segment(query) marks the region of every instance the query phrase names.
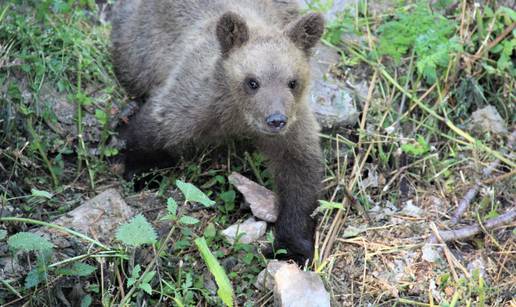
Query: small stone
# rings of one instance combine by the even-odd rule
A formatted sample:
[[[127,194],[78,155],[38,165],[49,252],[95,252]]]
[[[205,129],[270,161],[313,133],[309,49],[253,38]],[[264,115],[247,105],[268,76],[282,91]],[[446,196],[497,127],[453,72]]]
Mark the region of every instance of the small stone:
[[[427,243],[423,246],[422,251],[422,259],[426,261],[434,263],[435,262],[441,259],[440,253],[438,252],[437,247],[433,244]]]
[[[355,237],[364,232],[367,230],[367,226],[365,225],[361,225],[357,227],[350,225],[344,231],[342,235],[343,238],[348,238]]]
[[[234,172],[227,179],[242,193],[254,216],[264,221],[273,223],[276,222],[279,212],[279,210],[275,193],[264,187],[252,181],[238,173]]]
[[[507,134],[508,132],[506,124],[504,120],[498,112],[494,106],[490,105],[478,110],[473,113],[470,119],[469,128],[471,131],[481,133],[490,132],[497,135],[500,134]]]
[[[305,272],[300,270],[296,264],[287,264],[282,266],[281,266],[274,276],[275,285],[274,292],[274,300],[276,306],[289,307],[330,307],[330,295],[326,290],[320,276],[313,272]]]
[[[268,266],[258,274],[256,282],[254,283],[255,287],[261,290],[268,290],[272,291],[275,287],[274,276],[281,267],[288,264],[286,261],[271,260],[267,265]]]
[[[481,275],[484,279],[488,278],[488,276],[486,272],[486,264],[484,260],[481,256],[478,256],[473,259],[467,264],[467,269],[472,276],[476,273]]]
[[[262,221],[257,221],[252,217],[242,223],[233,225],[227,228],[221,232],[228,241],[232,244],[234,243],[237,237],[239,237],[238,242],[246,244],[249,244],[257,240],[265,234],[267,226],[266,222]]]
[[[401,213],[405,215],[418,218],[422,216],[424,212],[422,209],[414,205],[412,200],[408,200],[410,201],[407,201],[405,206],[402,210]]]

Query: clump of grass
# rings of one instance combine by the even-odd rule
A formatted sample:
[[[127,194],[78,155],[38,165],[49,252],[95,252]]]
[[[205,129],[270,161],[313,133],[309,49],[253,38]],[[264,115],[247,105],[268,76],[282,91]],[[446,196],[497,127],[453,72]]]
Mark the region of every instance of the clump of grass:
[[[76,166],[77,173],[81,174],[82,164],[85,162],[91,187],[95,184],[95,173],[101,169],[100,164],[105,156],[97,157],[91,156],[89,145],[83,141],[85,107],[95,108],[100,112],[106,112],[111,105],[93,105],[91,88],[102,91],[113,98],[119,97],[110,64],[107,39],[108,27],[95,25],[91,21],[95,13],[86,9],[92,6],[92,1],[77,3],[58,1],[44,1],[36,3],[21,1],[16,1],[3,7],[3,20],[0,26],[0,45],[9,47],[2,56],[4,66],[0,70],[0,78],[8,94],[0,98],[3,106],[2,113],[4,132],[1,137],[2,144],[14,148],[22,146],[25,138],[33,145],[22,153],[35,162],[45,169],[41,181],[48,174],[54,189],[71,178],[63,178],[65,172],[63,158],[76,152],[78,158]],[[60,136],[46,129],[46,124],[56,123],[57,118],[47,100],[43,102],[42,90],[49,88],[56,88],[56,93],[77,110],[75,115],[77,142],[63,142]],[[104,124],[101,153],[103,153],[109,126]],[[20,126],[19,122],[28,123]],[[20,166],[14,162],[15,168]]]
[[[356,260],[345,249],[358,243],[364,248],[363,273],[348,282],[360,284],[361,290],[345,303],[362,305],[366,301],[380,299],[389,302],[384,296],[391,288],[373,284],[379,281],[369,275],[369,271],[375,271],[375,255],[384,254],[379,245],[392,246],[391,237],[374,235],[363,230],[356,232],[357,240],[341,238],[351,234],[342,232],[347,222],[364,223],[350,213],[347,205],[351,202],[344,190],[353,191],[361,205],[366,208],[393,206],[400,209],[410,200],[416,202],[424,195],[437,195],[449,198],[460,197],[464,187],[476,183],[484,166],[499,160],[503,166],[497,167],[497,174],[508,175],[507,170],[514,168],[516,162],[507,152],[507,135],[472,134],[467,129],[467,120],[476,109],[492,104],[504,118],[507,127],[514,126],[515,105],[507,102],[515,99],[514,92],[508,88],[516,86],[514,63],[506,63],[506,54],[514,54],[514,11],[506,7],[478,6],[461,1],[457,7],[445,2],[442,7],[429,7],[427,2],[416,1],[394,8],[393,14],[377,14],[367,9],[348,9],[337,19],[343,23],[354,20],[353,31],[345,30],[350,24],[330,25],[325,36],[325,43],[340,51],[343,59],[342,66],[349,76],[367,70],[373,71],[368,79],[369,93],[362,106],[363,114],[356,133],[352,130],[347,131],[348,136],[328,136],[330,147],[341,149],[344,143],[350,148],[345,156],[329,160],[329,175],[326,180],[331,202],[344,205],[327,207],[320,225],[320,259],[316,266],[331,266],[323,270],[330,276],[346,273],[335,273],[331,267],[342,258],[351,257],[339,267],[356,265]],[[452,287],[457,291],[451,296],[437,294],[435,299],[444,305],[468,304],[481,301],[486,304],[500,301],[493,290],[483,283],[481,292],[477,276],[454,281],[462,286]],[[497,184],[496,202],[506,204],[497,208],[497,213],[508,209],[507,205],[514,201],[513,197],[505,197],[501,191],[511,191],[511,182]],[[418,299],[402,299],[397,302],[429,306],[433,304],[433,297],[429,304],[419,302],[428,300],[425,296]],[[395,290],[408,296],[414,294],[400,284]],[[399,226],[400,231],[415,236],[422,235],[425,231],[414,232]],[[378,183],[372,187],[365,186],[364,181],[375,177]],[[480,221],[491,216],[482,210]],[[489,237],[496,249],[500,248],[493,237]],[[465,223],[477,223],[478,219],[471,218]],[[442,221],[442,216],[431,216],[438,221]],[[342,31],[351,33],[351,41]],[[329,277],[331,283],[341,279]],[[415,281],[410,287],[416,287],[419,282]],[[404,258],[399,250],[394,253]],[[445,209],[452,211],[452,206]]]

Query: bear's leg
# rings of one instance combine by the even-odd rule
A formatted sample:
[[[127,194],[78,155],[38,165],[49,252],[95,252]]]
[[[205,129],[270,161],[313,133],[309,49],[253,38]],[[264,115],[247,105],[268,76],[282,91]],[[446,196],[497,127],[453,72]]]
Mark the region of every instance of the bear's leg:
[[[277,248],[287,248],[286,258],[294,260],[300,264],[304,264],[307,259],[313,259],[315,223],[311,216],[316,207],[323,173],[322,155],[317,132],[317,126],[309,120],[306,124],[301,123],[290,129],[285,136],[272,137],[259,142],[259,148],[268,158],[273,175],[280,203],[280,211],[278,219],[275,225],[276,233],[275,244]]]
[[[128,124],[120,129],[119,133],[126,143],[126,147],[123,153],[125,164],[125,177],[130,180],[136,175],[154,168],[163,168],[173,166],[177,160],[179,153],[173,151],[171,146],[164,148],[165,143],[177,143],[185,141],[182,135],[174,135],[174,133],[167,134],[167,139],[163,138],[162,128],[157,119],[153,117],[150,104],[147,104],[136,114],[130,119]],[[174,127],[166,127],[171,131]]]

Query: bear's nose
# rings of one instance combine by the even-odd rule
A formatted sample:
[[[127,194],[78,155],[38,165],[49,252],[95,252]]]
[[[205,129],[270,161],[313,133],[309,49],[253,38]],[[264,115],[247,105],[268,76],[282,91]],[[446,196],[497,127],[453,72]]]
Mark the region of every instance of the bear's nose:
[[[275,129],[282,129],[286,124],[288,119],[287,116],[286,116],[282,114],[276,113],[267,117],[266,120],[268,126]]]

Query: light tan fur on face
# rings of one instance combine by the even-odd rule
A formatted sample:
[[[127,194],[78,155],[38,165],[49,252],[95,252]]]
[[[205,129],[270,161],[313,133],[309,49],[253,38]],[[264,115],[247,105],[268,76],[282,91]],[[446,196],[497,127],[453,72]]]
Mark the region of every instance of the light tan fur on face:
[[[287,126],[280,133],[284,133],[295,120],[299,104],[307,104],[305,92],[310,83],[310,73],[308,59],[304,53],[300,50],[282,33],[276,33],[277,37],[258,37],[249,41],[246,45],[232,53],[224,62],[223,68],[232,92],[240,101],[240,106],[249,126],[267,134],[265,118],[274,113],[284,113],[288,118]],[[255,95],[246,94],[244,82],[248,76],[252,76],[260,82],[260,88]],[[298,88],[293,92],[287,85],[292,80],[297,80]]]

